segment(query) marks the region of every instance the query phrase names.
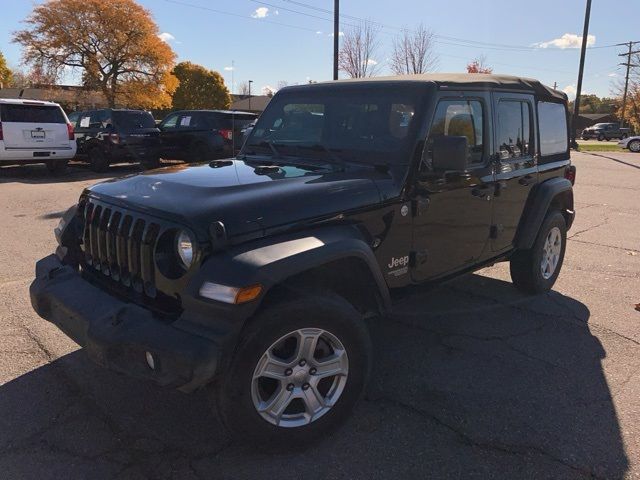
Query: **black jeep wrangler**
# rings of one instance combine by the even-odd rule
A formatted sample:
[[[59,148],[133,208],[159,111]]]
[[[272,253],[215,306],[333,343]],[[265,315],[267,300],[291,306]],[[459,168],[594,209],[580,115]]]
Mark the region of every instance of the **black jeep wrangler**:
[[[236,158],[195,165],[179,165],[97,184],[84,192],[54,230],[59,244],[55,254],[38,261],[30,292],[34,309],[85,348],[90,358],[100,365],[188,392],[211,384],[215,407],[231,432],[244,439],[265,440],[270,444],[297,444],[313,439],[344,421],[365,387],[373,353],[365,318],[382,315],[391,308],[391,292],[416,283],[437,282],[502,261],[510,261],[514,286],[532,294],[549,291],[562,268],[567,232],[574,219],[572,186],[576,170],[570,165],[566,96],[533,80],[504,76],[443,74],[370,79],[288,87],[277,92]]]

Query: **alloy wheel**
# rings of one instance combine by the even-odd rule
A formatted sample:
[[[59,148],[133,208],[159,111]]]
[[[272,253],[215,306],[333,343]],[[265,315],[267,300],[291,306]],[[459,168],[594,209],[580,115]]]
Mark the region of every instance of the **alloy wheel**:
[[[550,229],[545,241],[543,248],[541,264],[540,266],[542,276],[546,281],[553,276],[559,261],[562,248],[562,236],[559,227],[554,227]]]
[[[317,328],[305,328],[290,332],[273,343],[260,358],[254,370],[251,387],[251,393],[254,406],[262,418],[274,425],[287,428],[304,426],[316,420],[326,413],[337,403],[347,383],[349,362],[346,349],[336,336],[325,330]]]

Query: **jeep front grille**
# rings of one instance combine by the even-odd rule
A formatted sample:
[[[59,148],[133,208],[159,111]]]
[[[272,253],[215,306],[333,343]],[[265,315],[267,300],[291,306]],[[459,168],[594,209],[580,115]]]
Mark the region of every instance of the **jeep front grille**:
[[[154,251],[160,230],[160,225],[142,217],[104,203],[88,200],[85,205],[83,215],[84,219],[83,246],[86,267],[96,271],[129,289],[152,298],[156,298]]]

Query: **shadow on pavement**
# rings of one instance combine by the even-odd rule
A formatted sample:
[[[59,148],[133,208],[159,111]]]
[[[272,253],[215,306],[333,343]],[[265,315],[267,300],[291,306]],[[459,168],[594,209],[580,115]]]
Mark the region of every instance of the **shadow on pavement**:
[[[46,184],[72,182],[87,180],[94,180],[98,181],[114,177],[122,176],[139,172],[140,168],[138,164],[119,164],[111,165],[107,171],[103,173],[97,173],[92,171],[87,164],[75,162],[71,162],[64,173],[58,174],[51,174],[43,164],[0,166],[0,184],[7,183]]]
[[[335,434],[305,452],[266,456],[228,439],[209,407],[206,393],[185,395],[129,379],[93,366],[79,350],[0,386],[0,469],[7,478],[253,478],[592,478],[622,478],[628,467],[614,406],[601,364],[606,352],[588,328],[589,311],[582,303],[557,293],[534,297],[521,296],[509,283],[471,274],[436,290],[416,289],[404,294],[391,318],[372,321],[376,359],[368,392],[348,423]]]

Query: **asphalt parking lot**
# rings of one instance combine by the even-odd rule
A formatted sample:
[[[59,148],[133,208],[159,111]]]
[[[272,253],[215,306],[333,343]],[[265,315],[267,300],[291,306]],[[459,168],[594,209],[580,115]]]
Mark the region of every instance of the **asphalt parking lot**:
[[[65,209],[76,201],[81,189],[102,177],[76,165],[65,178],[51,178],[43,166],[0,167],[0,470],[2,478],[173,478],[180,479],[229,478],[327,479],[342,478],[502,478],[507,479],[640,478],[640,312],[633,307],[640,302],[640,153],[573,154],[577,168],[576,221],[570,235],[564,267],[553,293],[529,298],[518,293],[510,285],[507,265],[500,264],[433,290],[416,289],[399,297],[394,316],[372,322],[377,357],[367,394],[344,427],[308,451],[274,455],[259,452],[229,441],[209,407],[207,393],[185,395],[111,373],[89,363],[78,346],[33,313],[27,296],[35,261],[53,251],[55,242],[52,231]],[[113,167],[110,176],[136,172],[136,166]]]

